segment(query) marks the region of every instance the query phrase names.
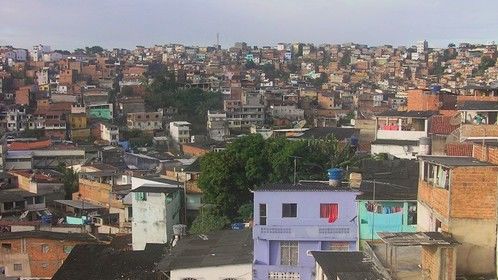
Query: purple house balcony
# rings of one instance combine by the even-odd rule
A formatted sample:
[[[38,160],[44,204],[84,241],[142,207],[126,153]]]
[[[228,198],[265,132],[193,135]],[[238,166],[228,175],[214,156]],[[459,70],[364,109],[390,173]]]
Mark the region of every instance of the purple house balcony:
[[[254,226],[253,230],[254,246],[254,279],[268,280],[279,279],[296,279],[305,280],[312,279],[314,268],[314,260],[309,252],[319,250],[330,250],[353,251],[358,250],[358,229],[356,195],[360,192],[348,187],[332,187],[326,182],[301,182],[295,185],[289,184],[278,184],[261,187],[254,191]]]

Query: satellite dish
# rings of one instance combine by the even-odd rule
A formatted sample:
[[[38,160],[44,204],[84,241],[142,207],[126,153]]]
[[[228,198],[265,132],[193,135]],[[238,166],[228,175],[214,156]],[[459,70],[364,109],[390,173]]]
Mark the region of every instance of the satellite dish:
[[[461,113],[457,113],[456,115],[451,118],[450,119],[449,123],[454,126],[460,125],[461,123]]]
[[[298,122],[298,123],[293,127],[297,129],[301,128],[305,128],[304,127],[306,124],[306,120],[302,120]]]

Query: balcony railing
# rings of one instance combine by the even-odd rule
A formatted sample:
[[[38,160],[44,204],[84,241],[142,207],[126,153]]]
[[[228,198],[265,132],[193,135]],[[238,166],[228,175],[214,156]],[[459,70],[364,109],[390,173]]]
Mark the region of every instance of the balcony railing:
[[[276,226],[268,226],[256,225],[254,228],[254,236],[261,239],[272,240],[328,240],[349,241],[353,241],[357,239],[357,227],[356,223],[351,225],[332,225],[310,226],[288,226],[284,225]]]
[[[393,130],[378,130],[377,133],[377,139],[382,139],[403,140],[412,140],[416,141],[420,139],[422,137],[427,137],[427,131],[413,131]]]

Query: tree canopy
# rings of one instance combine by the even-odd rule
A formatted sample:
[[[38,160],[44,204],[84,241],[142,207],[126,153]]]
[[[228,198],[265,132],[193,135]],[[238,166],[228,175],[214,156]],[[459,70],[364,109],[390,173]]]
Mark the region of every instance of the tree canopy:
[[[66,199],[70,199],[72,198],[72,194],[78,191],[79,185],[79,176],[77,172],[76,172],[71,168],[67,168],[65,164],[64,163],[60,163],[57,167],[57,171],[63,174],[62,177],[62,182],[64,186],[65,193],[65,197]]]
[[[496,62],[496,60],[492,59],[487,56],[482,56],[481,59],[481,61],[479,65],[476,73],[477,75],[481,75],[489,68],[495,66]]]
[[[149,109],[156,110],[160,108],[173,107],[177,109],[178,113],[175,117],[176,120],[184,120],[189,121],[192,125],[193,133],[205,132],[205,124],[207,120],[207,110],[217,110],[222,109],[222,94],[218,92],[206,92],[198,88],[184,89],[180,89],[177,84],[173,73],[169,72],[163,67],[157,66],[147,72],[146,76],[152,79],[152,82],[147,84],[147,92],[145,98],[145,104]]]
[[[260,134],[252,134],[240,138],[229,144],[224,151],[207,153],[201,160],[201,174],[199,180],[199,186],[203,190],[206,201],[214,205],[219,213],[232,219],[236,217],[241,206],[250,202],[252,198],[251,191],[255,187],[266,183],[277,182],[292,183],[294,176],[294,160],[296,159],[297,166],[296,171],[297,180],[305,179],[322,180],[326,179],[326,169],[333,167],[345,167],[357,165],[359,159],[355,156],[355,151],[347,144],[341,143],[331,136],[324,139],[293,141],[282,138],[271,138],[265,141]]]

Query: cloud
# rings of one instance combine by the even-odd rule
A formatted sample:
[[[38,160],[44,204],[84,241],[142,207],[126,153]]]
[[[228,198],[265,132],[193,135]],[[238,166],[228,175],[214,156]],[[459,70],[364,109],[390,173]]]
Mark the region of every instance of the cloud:
[[[220,33],[222,42],[226,47],[237,41],[245,41],[251,44],[274,44],[281,41],[288,42],[301,41],[319,43],[339,43],[352,41],[373,44],[409,44],[422,39],[428,39],[430,43],[444,45],[451,41],[469,40],[486,41],[496,40],[496,30],[498,26],[495,13],[498,7],[498,2],[482,0],[469,1],[459,0],[421,0],[417,1],[397,0],[202,0],[43,0],[0,0],[0,17],[4,24],[0,29],[0,43],[26,47],[39,43],[51,44],[55,48],[73,49],[81,46],[96,45],[131,48],[138,44],[145,45],[160,44],[172,42],[202,45],[211,45],[215,43],[216,33]]]

